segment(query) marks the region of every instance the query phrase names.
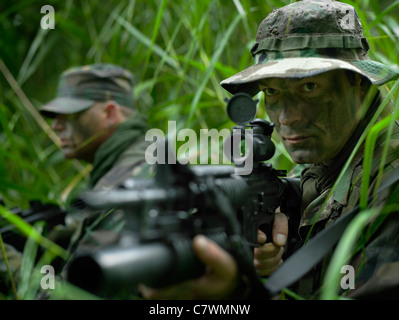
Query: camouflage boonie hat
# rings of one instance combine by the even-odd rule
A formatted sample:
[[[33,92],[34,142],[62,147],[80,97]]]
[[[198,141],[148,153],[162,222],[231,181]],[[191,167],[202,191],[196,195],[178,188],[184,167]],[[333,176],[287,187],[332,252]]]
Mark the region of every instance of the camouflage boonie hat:
[[[97,64],[82,66],[66,70],[61,74],[58,86],[56,98],[41,107],[40,108],[40,113],[47,117],[54,117],[58,114],[73,114],[87,109],[97,102],[102,102],[110,100],[114,100],[119,104],[128,107],[134,107],[133,92],[133,76],[131,72],[121,67],[111,64],[102,63]]]
[[[380,85],[399,77],[399,71],[378,62],[370,60],[367,53],[370,47],[367,40],[362,33],[362,26],[356,10],[353,6],[336,1],[326,0],[304,0],[283,7],[272,12],[261,23],[258,30],[255,43],[250,51],[256,61],[254,65],[221,82],[222,87],[233,94],[241,91],[254,95],[259,92],[257,81],[267,78],[300,78],[312,76],[332,70],[341,69],[351,70],[368,78],[373,84]]]

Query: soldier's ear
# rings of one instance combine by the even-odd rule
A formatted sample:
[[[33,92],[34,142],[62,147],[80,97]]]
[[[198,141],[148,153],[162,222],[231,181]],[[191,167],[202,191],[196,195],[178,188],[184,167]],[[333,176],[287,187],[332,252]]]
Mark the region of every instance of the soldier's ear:
[[[118,123],[119,123],[120,117],[120,108],[118,104],[114,101],[110,100],[105,103],[105,108],[104,108],[107,126],[108,127],[109,127]]]

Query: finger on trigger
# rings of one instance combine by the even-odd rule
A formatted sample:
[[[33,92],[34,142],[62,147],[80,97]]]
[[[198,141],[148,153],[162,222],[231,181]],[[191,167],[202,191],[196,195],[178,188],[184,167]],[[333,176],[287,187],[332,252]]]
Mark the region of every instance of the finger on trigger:
[[[273,227],[273,242],[277,245],[281,247],[281,246],[285,246],[288,234],[288,220],[285,214],[279,212],[275,214],[275,217]]]

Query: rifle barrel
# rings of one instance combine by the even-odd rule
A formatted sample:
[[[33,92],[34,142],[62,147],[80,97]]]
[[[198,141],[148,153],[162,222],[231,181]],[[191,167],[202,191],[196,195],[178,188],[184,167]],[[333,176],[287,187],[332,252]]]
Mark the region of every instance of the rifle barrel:
[[[191,247],[191,240],[187,239],[182,239],[173,243],[173,247],[164,243],[148,243],[130,247],[116,247],[100,250],[93,254],[82,254],[72,261],[68,268],[67,277],[68,281],[88,291],[95,293],[108,293],[121,288],[133,289],[137,284],[141,283],[155,287],[160,287],[168,285],[197,276],[203,273],[204,268],[195,255]]]

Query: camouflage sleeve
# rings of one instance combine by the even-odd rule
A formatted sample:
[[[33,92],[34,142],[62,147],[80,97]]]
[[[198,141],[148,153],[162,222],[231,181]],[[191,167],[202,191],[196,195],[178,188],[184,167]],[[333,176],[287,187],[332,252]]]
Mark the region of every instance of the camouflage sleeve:
[[[149,178],[153,170],[153,166],[146,163],[145,156],[145,151],[149,143],[145,141],[138,141],[132,145],[122,154],[114,165],[97,183],[94,187],[93,190],[115,189],[121,186],[122,182],[129,178],[135,177],[136,178],[142,178],[144,179]]]
[[[118,243],[122,234],[125,229],[126,221],[125,213],[120,210],[115,210],[111,212],[105,212],[101,210],[91,210],[89,209],[71,216],[75,221],[75,231],[72,237],[69,246],[69,251],[79,253],[85,251],[91,251],[103,247]],[[127,179],[132,178],[146,179],[150,178],[153,173],[154,167],[146,163],[145,158],[145,151],[148,145],[147,141],[139,141],[131,146],[122,154],[114,165],[112,169],[103,176],[94,187],[93,191],[111,190],[120,188],[123,182]]]
[[[349,293],[349,297],[360,299],[366,298],[369,299],[399,299],[399,213],[397,210],[398,197],[397,190],[399,182],[397,182],[391,187],[379,193],[378,201],[373,205],[388,209],[385,213],[382,209],[377,218],[371,222],[370,226],[376,226],[376,230],[366,244],[363,250],[355,256],[352,263],[357,271],[355,289]],[[398,166],[399,161],[397,160],[386,167],[382,179],[383,181],[392,175],[393,169]],[[390,207],[392,203],[395,207]],[[381,224],[378,228],[379,223]]]
[[[399,212],[391,214],[384,222],[378,233],[368,244],[363,252],[358,254],[352,262],[354,266],[358,271],[356,278],[355,289],[348,293],[349,298],[364,299],[399,299],[399,231]]]

